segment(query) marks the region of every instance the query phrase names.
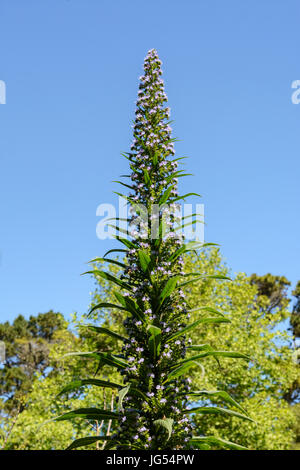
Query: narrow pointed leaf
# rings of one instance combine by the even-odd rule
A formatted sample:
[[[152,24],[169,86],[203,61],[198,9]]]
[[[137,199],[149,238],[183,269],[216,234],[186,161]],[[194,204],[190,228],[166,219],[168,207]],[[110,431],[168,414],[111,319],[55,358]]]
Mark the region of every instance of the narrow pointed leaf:
[[[116,260],[105,258],[96,258],[89,261],[89,263],[98,262],[105,262],[116,265],[124,269],[124,268],[128,267],[125,264],[120,262]]]
[[[148,271],[150,263],[151,263],[151,259],[149,255],[144,251],[140,250],[138,253],[139,260],[141,267],[145,274]]]
[[[128,250],[122,249],[113,249],[109,250],[105,253],[104,258],[109,254],[115,252],[129,253],[128,252]]]
[[[88,314],[89,317],[95,310],[96,310],[104,308],[109,308],[122,310],[127,311],[127,309],[122,306],[119,305],[106,302],[102,302],[98,304],[91,308]]]
[[[231,281],[231,278],[227,277],[229,276],[217,275],[205,275],[197,277],[196,278],[182,283],[178,286],[181,287],[182,287],[199,280],[210,279],[223,280],[227,280]]]
[[[164,192],[159,201],[159,205],[161,206],[166,203],[169,197],[171,192],[175,185],[171,185],[173,186],[168,187],[166,191]]]
[[[176,202],[174,201],[184,200],[186,200],[184,199],[190,196],[192,196],[203,197],[200,194],[196,193],[188,193],[182,196],[178,197],[177,197],[172,200],[172,203]]]
[[[90,379],[76,380],[70,383],[61,390],[57,396],[59,396],[65,393],[67,393],[75,391],[85,386],[90,385],[94,385],[100,387],[121,389],[122,385],[112,382],[91,378],[93,379]]]
[[[211,414],[217,414],[215,415],[222,414],[227,415],[254,422],[254,420],[248,416],[229,409],[222,408],[218,407],[195,407],[197,408],[188,409],[184,410],[184,413],[190,413]]]
[[[159,419],[154,421],[153,424],[158,428],[162,427],[166,429],[168,433],[168,441],[170,438],[172,433],[172,429],[174,420],[171,418],[166,418],[162,419]]]
[[[128,365],[126,361],[107,352],[98,352],[99,358],[101,359],[102,363],[115,367],[119,369],[123,369],[124,368]]]
[[[159,355],[160,353],[161,343],[161,329],[153,325],[150,325],[147,329],[150,334],[149,341],[148,340],[150,352],[155,360]]]
[[[187,333],[197,327],[198,325],[203,324],[215,324],[226,323],[230,323],[230,320],[226,319],[227,318],[209,317],[203,317],[191,324],[175,333],[167,339],[167,343],[182,335]]]
[[[220,391],[216,390],[212,391],[204,390],[200,390],[198,391],[190,392],[186,392],[185,394],[191,397],[200,397],[202,396],[211,400],[214,401],[214,399],[220,399],[229,404],[239,409],[242,413],[247,414],[243,407],[235,400],[225,391]]]
[[[78,408],[80,409],[73,410],[57,417],[54,421],[59,421],[68,420],[76,418],[82,418],[92,420],[104,420],[117,419],[119,418],[119,414],[115,412],[106,410],[102,410],[97,408]]]
[[[200,446],[204,444],[208,444],[211,448],[211,446],[215,446],[225,448],[223,447],[233,450],[248,450],[247,448],[238,444],[219,438],[212,436],[198,436],[200,437],[195,436],[197,437],[192,437],[189,442],[190,443],[197,446]]]
[[[144,315],[135,302],[135,301],[117,292],[114,292],[114,294],[117,299],[123,306],[123,308],[129,312],[135,317],[139,320],[144,321]]]
[[[190,368],[195,367],[199,367],[204,371],[203,365],[198,362],[194,361],[191,361],[191,362],[181,365],[183,366],[178,367],[170,372],[168,375],[168,376],[164,383],[169,382],[169,381],[179,377],[187,372]]]
[[[169,278],[162,291],[160,295],[160,299],[159,304],[161,305],[167,297],[169,297],[176,288],[178,278],[176,277],[171,277],[173,278]]]
[[[143,170],[144,174],[144,180],[146,185],[148,186],[151,182],[148,170],[146,169]]]
[[[112,282],[122,288],[128,290],[132,290],[130,285],[121,280],[107,272],[98,270],[94,270],[92,271],[88,271],[82,274],[92,274],[95,276],[99,276],[108,281]]]
[[[83,325],[86,326],[90,329],[98,333],[100,333],[105,334],[121,341],[125,342],[128,340],[125,337],[107,328],[103,327],[99,327],[92,325]]]
[[[188,311],[188,312],[192,313],[191,312],[201,311],[201,310],[218,315],[219,316],[225,317],[225,315],[217,310],[211,307],[207,306],[203,306],[201,307],[195,308]]]
[[[248,361],[250,360],[250,357],[244,354],[238,352],[232,351],[224,351],[210,350],[206,350],[208,351],[204,351],[200,354],[192,357],[181,362],[186,362],[190,360],[194,360],[210,356],[217,357],[238,358],[244,359]],[[188,349],[197,350],[197,346],[188,347],[190,348]]]
[[[77,448],[86,446],[90,445],[99,441],[102,441],[111,440],[111,436],[89,436],[91,437],[86,437],[77,439],[72,442],[71,445],[65,450],[71,450]]]
[[[128,248],[136,248],[135,244],[129,240],[126,239],[118,236],[114,237]]]
[[[128,385],[120,390],[119,391],[118,395],[119,399],[118,403],[118,407],[120,411],[124,412],[123,403],[123,401],[130,388],[131,384]]]

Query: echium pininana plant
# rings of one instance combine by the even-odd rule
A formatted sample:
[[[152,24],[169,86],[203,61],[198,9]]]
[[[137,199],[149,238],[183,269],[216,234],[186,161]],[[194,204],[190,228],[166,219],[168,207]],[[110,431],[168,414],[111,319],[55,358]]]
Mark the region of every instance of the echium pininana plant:
[[[58,420],[80,417],[91,420],[115,420],[115,433],[111,436],[92,436],[74,441],[70,448],[86,445],[101,439],[107,441],[106,448],[162,450],[169,449],[207,448],[222,445],[232,448],[242,448],[235,444],[207,436],[194,436],[192,413],[224,413],[246,419],[250,419],[236,402],[225,391],[192,390],[188,372],[191,367],[201,367],[200,361],[207,356],[246,357],[235,352],[214,351],[209,345],[192,345],[187,333],[198,325],[228,322],[224,315],[210,308],[199,307],[199,319],[192,324],[188,324],[189,308],[185,299],[183,286],[205,276],[205,273],[185,273],[183,256],[187,252],[202,247],[198,242],[185,242],[183,238],[177,236],[178,222],[175,216],[177,201],[195,193],[179,197],[177,191],[178,177],[185,176],[182,171],[177,169],[179,159],[174,158],[174,149],[169,120],[170,111],[166,104],[167,100],[162,79],[161,63],[155,50],[150,50],[145,58],[144,73],[140,80],[134,129],[134,139],[130,152],[125,155],[129,162],[132,173],[126,176],[132,180],[127,184],[121,183],[131,191],[127,198],[131,206],[129,219],[131,239],[122,237],[122,229],[117,225],[118,234],[117,238],[126,248],[110,250],[104,257],[92,260],[116,264],[123,269],[120,278],[99,269],[90,272],[117,285],[117,290],[114,294],[117,304],[102,302],[91,309],[118,308],[127,315],[124,321],[126,336],[102,327],[90,326],[101,334],[107,334],[123,342],[122,350],[115,354],[98,351],[91,354],[99,360],[98,369],[105,364],[115,367],[120,371],[123,383],[114,383],[94,378],[69,384],[62,392],[71,391],[87,384],[116,388],[119,396],[117,409],[110,411],[93,408],[75,410],[60,416]],[[207,405],[207,399],[222,400],[239,411]],[[112,252],[125,253],[123,262],[105,257]],[[190,399],[200,405],[193,408],[189,404]],[[196,355],[186,355],[188,351],[197,351]]]

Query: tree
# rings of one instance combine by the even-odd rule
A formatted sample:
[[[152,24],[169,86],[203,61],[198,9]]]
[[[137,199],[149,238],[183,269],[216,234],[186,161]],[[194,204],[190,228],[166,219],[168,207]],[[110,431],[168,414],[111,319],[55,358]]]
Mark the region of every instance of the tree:
[[[228,408],[204,406],[189,408],[188,403],[196,397],[215,396],[205,390],[191,391],[190,381],[186,374],[193,367],[202,367],[201,360],[207,356],[222,356],[247,359],[245,355],[235,352],[208,350],[200,345],[191,345],[185,337],[198,325],[227,323],[228,321],[222,313],[201,306],[196,322],[188,324],[189,308],[182,288],[202,278],[227,279],[223,276],[183,271],[183,254],[202,247],[198,242],[184,243],[175,233],[181,228],[175,216],[177,202],[195,193],[178,197],[177,178],[185,175],[183,170],[178,171],[178,159],[173,158],[174,151],[169,122],[169,108],[165,107],[166,97],[161,76],[161,63],[155,50],[150,50],[143,65],[145,72],[140,81],[134,130],[134,140],[130,152],[125,155],[129,162],[132,173],[128,176],[132,184],[120,183],[131,190],[130,196],[125,196],[131,205],[129,240],[121,236],[124,229],[117,225],[118,239],[125,247],[114,251],[125,253],[123,263],[106,257],[112,250],[99,260],[121,267],[121,276],[117,277],[101,269],[88,271],[98,278],[103,278],[119,288],[114,294],[114,303],[100,302],[91,311],[104,308],[117,309],[127,316],[124,322],[125,336],[101,326],[90,326],[95,330],[115,338],[123,343],[122,352],[115,354],[99,350],[89,355],[98,360],[98,369],[108,364],[117,369],[123,378],[123,383],[102,382],[97,384],[118,390],[118,408],[109,411],[98,408],[81,408],[57,417],[58,421],[73,419],[79,417],[93,421],[100,419],[114,420],[120,424],[107,446],[125,449],[180,449],[193,447],[208,448],[217,445],[233,448],[241,448],[237,445],[214,437],[193,435],[191,414],[209,415],[214,414],[227,414],[247,420],[252,420],[229,395],[215,391],[217,395],[222,397]],[[70,449],[98,440],[107,440],[106,436],[92,437],[74,442]]]
[[[35,317],[31,315],[28,321],[21,314],[16,318],[12,324],[7,322],[0,324],[0,340],[5,343],[5,360],[0,370],[0,412],[12,414],[22,411],[23,407],[22,402],[22,397],[30,390],[34,374],[38,372],[42,376],[44,376],[49,365],[49,345],[52,343],[55,332],[60,329],[64,328],[65,322],[61,314],[50,311],[44,314],[39,314]]]
[[[262,297],[263,305],[265,305],[264,299],[268,297],[268,310],[271,314],[276,308],[283,309],[287,307],[290,301],[287,295],[287,290],[291,283],[283,276],[275,276],[269,273],[260,277],[256,274],[252,274],[249,281],[257,287],[257,304]]]
[[[99,433],[100,427],[106,434],[107,430],[106,423],[98,422],[92,429],[89,423],[83,422],[68,422],[54,423],[52,418],[74,407],[100,404],[109,407],[112,400],[111,394],[98,389],[91,389],[87,386],[80,390],[63,390],[63,385],[67,382],[76,382],[80,377],[85,379],[94,373],[94,364],[90,361],[74,359],[72,352],[77,349],[86,350],[109,347],[110,340],[81,326],[79,337],[70,330],[68,323],[61,314],[56,314],[51,311],[45,314],[40,314],[36,317],[32,316],[27,320],[20,316],[11,325],[7,322],[0,326],[1,338],[5,341],[7,348],[6,360],[1,374],[2,394],[2,419],[0,429],[0,449],[11,450],[41,450],[64,449],[74,437],[81,438],[88,432]],[[68,398],[68,403],[64,403],[66,394]],[[76,324],[83,323],[75,318]]]
[[[284,290],[289,283],[284,277],[268,275],[259,278],[255,275],[249,278],[240,272],[231,283],[218,283],[214,281],[204,284],[201,280],[188,287],[187,300],[192,306],[206,304],[227,314],[232,323],[222,326],[222,335],[217,332],[218,326],[208,329],[203,327],[193,331],[193,341],[213,345],[215,349],[235,349],[250,356],[251,362],[230,362],[225,358],[220,358],[218,363],[208,358],[205,367],[206,374],[202,378],[195,370],[193,380],[200,387],[211,389],[219,387],[228,392],[243,407],[256,422],[238,422],[235,418],[223,417],[213,420],[209,417],[203,418],[197,417],[197,423],[204,433],[233,439],[251,449],[287,449],[291,447],[294,437],[295,420],[293,411],[285,399],[285,395],[298,376],[298,369],[293,359],[294,349],[291,335],[281,325],[289,319],[290,313],[287,307],[289,303]],[[189,258],[188,263],[209,273],[230,274],[229,270],[222,262],[219,252],[214,249],[210,255],[204,253],[198,258]]]

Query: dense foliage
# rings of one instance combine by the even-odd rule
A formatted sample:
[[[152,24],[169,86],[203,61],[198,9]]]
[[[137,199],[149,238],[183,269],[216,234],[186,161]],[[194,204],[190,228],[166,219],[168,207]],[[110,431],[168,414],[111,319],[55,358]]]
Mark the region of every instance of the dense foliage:
[[[218,417],[205,415],[195,417],[195,422],[201,433],[234,440],[251,449],[282,449],[291,448],[296,437],[297,429],[297,407],[294,400],[286,400],[290,390],[296,389],[300,374],[299,367],[296,362],[293,338],[287,329],[290,313],[287,307],[289,303],[286,293],[282,291],[282,295],[278,307],[274,307],[273,297],[261,292],[259,288],[266,278],[271,279],[270,275],[248,277],[242,273],[238,273],[230,283],[221,283],[213,279],[200,280],[184,288],[187,301],[192,307],[204,305],[226,313],[231,322],[213,326],[200,324],[190,335],[193,342],[212,347],[216,350],[236,350],[251,356],[251,362],[235,361],[222,357],[218,357],[218,363],[214,358],[208,356],[202,364],[205,369],[205,376],[199,368],[190,369],[190,376],[197,389],[214,390],[218,388],[229,393],[249,414],[257,422],[241,421],[232,416],[220,415]],[[187,255],[185,262],[187,270],[195,269],[210,274],[229,275],[229,271],[222,261],[218,250],[213,249],[209,252],[199,254],[196,258],[194,254]],[[122,333],[122,318],[115,310],[109,313],[94,311],[93,318]],[[97,286],[93,298],[93,306],[104,298],[110,303],[111,293],[106,281],[97,279]],[[279,277],[273,276],[274,286],[269,292],[275,292]],[[197,312],[191,312],[191,322],[196,321]],[[217,405],[221,397],[216,395],[213,399]],[[116,266],[112,272],[116,273]]]
[[[68,401],[60,393],[65,383],[88,377],[94,374],[94,363],[66,355],[77,349],[88,350],[100,348],[105,349],[110,347],[110,342],[108,338],[82,328],[79,335],[73,333],[61,314],[50,311],[27,320],[20,316],[11,324],[7,322],[0,324],[1,340],[5,342],[7,353],[5,362],[0,369],[1,375],[0,405],[1,414],[0,437],[0,448],[24,450],[40,449],[65,449],[73,438],[83,436],[92,429],[95,434],[100,431],[107,433],[107,423],[95,423],[94,428],[82,421],[54,423],[51,419],[59,414],[76,407],[83,406],[100,405],[109,407],[112,400],[111,392],[105,393],[99,389],[95,388],[78,391],[67,391]],[[110,378],[113,379],[113,372],[110,370]]]

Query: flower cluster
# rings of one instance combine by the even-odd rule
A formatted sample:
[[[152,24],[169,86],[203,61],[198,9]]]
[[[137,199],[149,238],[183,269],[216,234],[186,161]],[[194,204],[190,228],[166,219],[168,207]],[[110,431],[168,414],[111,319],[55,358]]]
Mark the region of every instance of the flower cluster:
[[[183,290],[175,289],[164,297],[164,292],[169,281],[183,274],[183,260],[181,256],[174,256],[182,245],[181,239],[176,236],[174,211],[177,194],[178,161],[174,158],[174,147],[169,119],[171,110],[165,106],[167,99],[162,78],[161,63],[155,50],[150,50],[145,58],[144,73],[140,80],[135,121],[133,126],[134,138],[129,156],[131,170],[132,190],[128,197],[131,204],[132,221],[136,220],[139,214],[137,209],[141,203],[152,214],[153,205],[159,205],[158,222],[162,219],[162,199],[164,194],[171,211],[168,226],[168,236],[151,237],[151,217],[147,227],[136,226],[133,239],[126,256],[127,266],[121,278],[131,287],[124,297],[134,309],[135,315],[130,315],[123,321],[129,340],[125,343],[122,351],[128,365],[122,372],[125,384],[131,385],[124,400],[124,414],[121,419],[118,437],[121,442],[126,442],[132,448],[157,449],[182,448],[191,436],[191,427],[188,418],[183,412],[187,399],[186,394],[190,387],[187,379],[172,374],[178,364],[186,356],[186,342],[184,336],[172,339],[177,331],[186,326],[187,310]],[[172,429],[169,435],[166,429],[157,430],[157,421],[172,419]]]

